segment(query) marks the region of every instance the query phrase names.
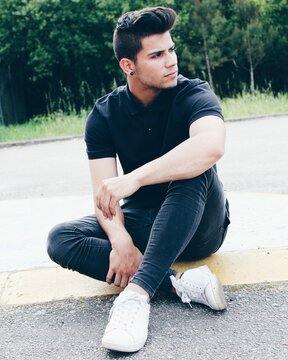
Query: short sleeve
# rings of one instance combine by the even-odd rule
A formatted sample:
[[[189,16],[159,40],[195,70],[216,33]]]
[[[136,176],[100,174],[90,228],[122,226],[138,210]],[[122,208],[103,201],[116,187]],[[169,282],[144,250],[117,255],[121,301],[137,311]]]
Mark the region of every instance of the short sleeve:
[[[187,86],[184,94],[182,94],[181,108],[184,113],[183,115],[187,122],[189,126],[195,121],[202,117],[206,116],[211,115],[217,116],[223,119],[222,110],[220,106],[219,101],[207,82],[199,80],[198,84],[191,86]]]
[[[95,106],[89,115],[86,122],[85,133],[86,150],[89,160],[110,157],[116,157],[116,153],[112,139],[111,133],[109,129],[108,125],[105,120],[98,112],[96,106]]]

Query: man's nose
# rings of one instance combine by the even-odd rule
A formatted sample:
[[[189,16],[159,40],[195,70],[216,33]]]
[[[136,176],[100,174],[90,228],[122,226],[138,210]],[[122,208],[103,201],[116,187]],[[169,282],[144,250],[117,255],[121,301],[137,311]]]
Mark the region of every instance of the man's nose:
[[[177,64],[177,56],[175,52],[170,53],[169,51],[166,58],[166,64],[165,62],[166,67],[171,67]]]

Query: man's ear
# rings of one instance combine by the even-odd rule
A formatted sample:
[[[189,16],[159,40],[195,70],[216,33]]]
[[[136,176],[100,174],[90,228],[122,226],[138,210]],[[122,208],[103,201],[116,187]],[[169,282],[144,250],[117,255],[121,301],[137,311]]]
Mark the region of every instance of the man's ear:
[[[122,58],[119,62],[119,64],[124,73],[128,76],[129,75],[133,75],[135,71],[135,65],[133,61],[127,58]]]

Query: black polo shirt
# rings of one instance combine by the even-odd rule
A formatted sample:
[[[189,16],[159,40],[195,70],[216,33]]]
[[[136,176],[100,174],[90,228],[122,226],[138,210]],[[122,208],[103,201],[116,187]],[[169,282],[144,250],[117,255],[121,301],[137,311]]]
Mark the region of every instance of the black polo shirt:
[[[190,125],[196,120],[204,116],[213,115],[223,118],[220,105],[215,95],[211,90],[207,82],[197,79],[190,80],[179,75],[176,87],[163,90],[151,106],[144,107],[135,99],[129,90],[128,85],[121,86],[98,100],[88,117],[85,132],[88,159],[95,159],[118,156],[124,173],[128,173],[148,162],[161,156],[188,138]],[[168,183],[143,186],[135,193],[124,200],[124,207],[128,206],[136,208],[151,208],[160,206],[164,199],[167,189]]]

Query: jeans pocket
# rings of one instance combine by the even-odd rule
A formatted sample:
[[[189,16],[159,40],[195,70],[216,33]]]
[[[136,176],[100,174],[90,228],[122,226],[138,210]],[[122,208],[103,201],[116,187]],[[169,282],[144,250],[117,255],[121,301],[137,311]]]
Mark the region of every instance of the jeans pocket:
[[[220,228],[220,240],[218,248],[215,252],[218,251],[218,250],[222,245],[226,237],[228,229],[228,227],[230,223],[229,212],[228,213],[225,218],[224,223],[225,224],[221,227]]]

